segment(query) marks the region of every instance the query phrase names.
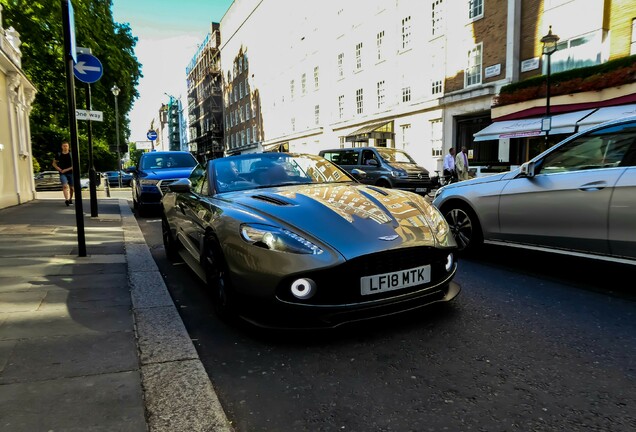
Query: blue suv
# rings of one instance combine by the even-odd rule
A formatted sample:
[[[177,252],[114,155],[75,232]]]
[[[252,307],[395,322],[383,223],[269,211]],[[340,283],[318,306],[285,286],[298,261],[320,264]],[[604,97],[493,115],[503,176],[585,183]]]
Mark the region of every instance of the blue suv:
[[[143,153],[137,167],[133,167],[128,170],[133,176],[131,184],[134,209],[139,216],[144,216],[150,209],[159,210],[162,197],[168,190],[168,185],[176,180],[189,177],[192,171],[197,165],[197,161],[191,153],[183,151],[170,151],[158,152]]]

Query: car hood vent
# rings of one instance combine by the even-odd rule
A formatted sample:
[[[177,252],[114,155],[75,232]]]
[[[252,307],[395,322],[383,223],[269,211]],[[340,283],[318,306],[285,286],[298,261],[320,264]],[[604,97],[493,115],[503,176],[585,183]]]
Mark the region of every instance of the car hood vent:
[[[269,195],[259,194],[257,195],[253,195],[252,198],[273,204],[281,206],[288,206],[292,205],[291,203],[280,198],[275,196]]]
[[[367,188],[372,190],[383,195],[388,196],[388,193],[385,191],[379,188],[372,186],[367,186]]]

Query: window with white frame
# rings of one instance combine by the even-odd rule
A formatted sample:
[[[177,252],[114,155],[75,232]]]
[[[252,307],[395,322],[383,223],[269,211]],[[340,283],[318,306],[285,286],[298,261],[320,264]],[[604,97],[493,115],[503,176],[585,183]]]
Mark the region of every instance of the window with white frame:
[[[433,37],[443,34],[444,16],[443,5],[443,0],[432,0],[431,4],[432,8],[432,25],[431,29]]]
[[[235,135],[233,134],[231,134],[231,148],[234,148],[235,146]]]
[[[357,71],[358,70],[362,68],[362,49],[363,45],[362,42],[361,42],[356,45],[355,51],[356,67]]]
[[[482,43],[480,43],[468,51],[468,56],[467,67],[465,71],[465,87],[481,84],[482,80]]]
[[[290,96],[293,101],[295,94],[295,84],[294,80],[291,80],[290,83]]]
[[[318,89],[319,87],[319,67],[317,66],[315,67],[314,68],[314,89]]]
[[[596,65],[602,63],[602,42],[601,31],[596,31],[570,39],[564,40],[560,40],[557,45],[557,49],[551,56],[551,72],[554,73],[583,67]],[[543,62],[543,74],[547,73],[547,62]]]
[[[384,31],[380,31],[376,36],[377,56],[377,60],[379,61],[383,60],[384,54],[383,42],[385,33]]]
[[[245,118],[245,113],[244,106],[241,106],[240,109],[240,121],[241,123],[244,122]]]
[[[344,116],[344,105],[345,97],[344,95],[340,95],[338,98],[338,107],[339,119],[342,119]]]
[[[231,111],[230,114],[230,127],[233,127],[234,125],[234,111]]]
[[[247,130],[246,128],[246,137],[247,137],[246,139],[248,144],[250,144],[252,142],[251,139],[251,131],[249,127]]]
[[[343,77],[344,75],[344,53],[340,53],[339,55],[338,53],[338,58],[337,62],[338,66],[338,75],[339,77]]]
[[[238,71],[240,74],[243,70],[243,65],[242,58],[238,58]]]
[[[245,78],[244,82],[245,94],[247,97],[249,94],[249,89],[248,82],[248,78]]]
[[[303,73],[301,77],[301,88],[302,94],[306,94],[306,73]]]
[[[248,120],[250,119],[251,113],[250,103],[248,101],[245,106],[245,119]]]
[[[382,108],[384,106],[385,102],[385,80],[377,82],[377,105],[378,109]]]
[[[406,149],[410,144],[411,128],[411,124],[403,124],[405,125],[401,125],[401,139],[402,149]]]
[[[404,18],[403,17],[402,22],[401,30],[402,38],[402,49],[405,50],[410,48],[411,40],[411,16],[408,16]]]
[[[255,124],[252,128],[252,134],[254,141],[257,141],[258,137],[257,139],[257,129]]]
[[[363,112],[363,89],[357,89],[356,92],[356,110],[357,114],[362,114]]]
[[[484,9],[484,0],[468,0],[468,4],[469,20],[476,20],[483,17]]]
[[[239,99],[242,99],[244,95],[243,90],[243,84],[241,81],[239,84]]]
[[[411,99],[411,87],[409,86],[404,86],[406,87],[402,87],[402,102],[409,102]]]
[[[245,141],[246,136],[245,135],[245,130],[242,130],[241,133],[241,146],[244,146],[246,144]]]
[[[443,87],[443,80],[439,79],[432,79],[431,82],[431,95],[437,95],[442,93]]]
[[[443,144],[442,139],[443,124],[441,119],[431,120],[431,139],[432,157],[440,157],[443,155],[442,144]]]
[[[320,107],[319,105],[315,105],[314,109],[315,125],[319,125],[320,123]]]

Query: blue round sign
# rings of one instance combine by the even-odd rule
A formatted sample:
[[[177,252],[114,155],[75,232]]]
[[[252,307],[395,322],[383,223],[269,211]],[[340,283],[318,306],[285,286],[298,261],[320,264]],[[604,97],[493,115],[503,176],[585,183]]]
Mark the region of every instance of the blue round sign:
[[[152,141],[156,140],[157,139],[157,135],[156,131],[152,130],[149,130],[147,134],[147,138]]]
[[[99,80],[103,73],[103,68],[99,59],[90,54],[77,54],[77,62],[75,63],[73,68],[75,77],[79,80],[85,83],[93,83]]]

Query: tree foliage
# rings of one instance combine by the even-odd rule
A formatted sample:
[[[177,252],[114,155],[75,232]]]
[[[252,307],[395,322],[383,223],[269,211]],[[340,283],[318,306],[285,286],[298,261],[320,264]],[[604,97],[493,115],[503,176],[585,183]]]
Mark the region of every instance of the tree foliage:
[[[31,113],[31,126],[33,155],[43,169],[48,169],[54,155],[59,149],[61,141],[70,137],[65,71],[64,42],[62,20],[62,1],[44,0],[0,0],[3,7],[3,28],[14,27],[21,36],[22,68],[37,90]],[[141,77],[141,66],[133,52],[137,40],[128,24],[121,24],[113,21],[112,11],[112,0],[70,0],[73,6],[77,46],[91,49],[93,55],[101,61],[104,73],[100,80],[90,85],[92,110],[102,111],[104,122],[92,122],[93,163],[98,171],[115,169],[117,165],[116,153],[115,98],[110,89],[116,84],[121,90],[117,97],[119,116],[120,142],[128,143],[129,125],[127,113],[131,110],[134,100],[139,97],[136,88]],[[87,171],[87,121],[78,121],[78,137],[80,149],[80,163],[83,173]],[[86,91],[87,85],[75,79],[76,109],[86,109]]]

